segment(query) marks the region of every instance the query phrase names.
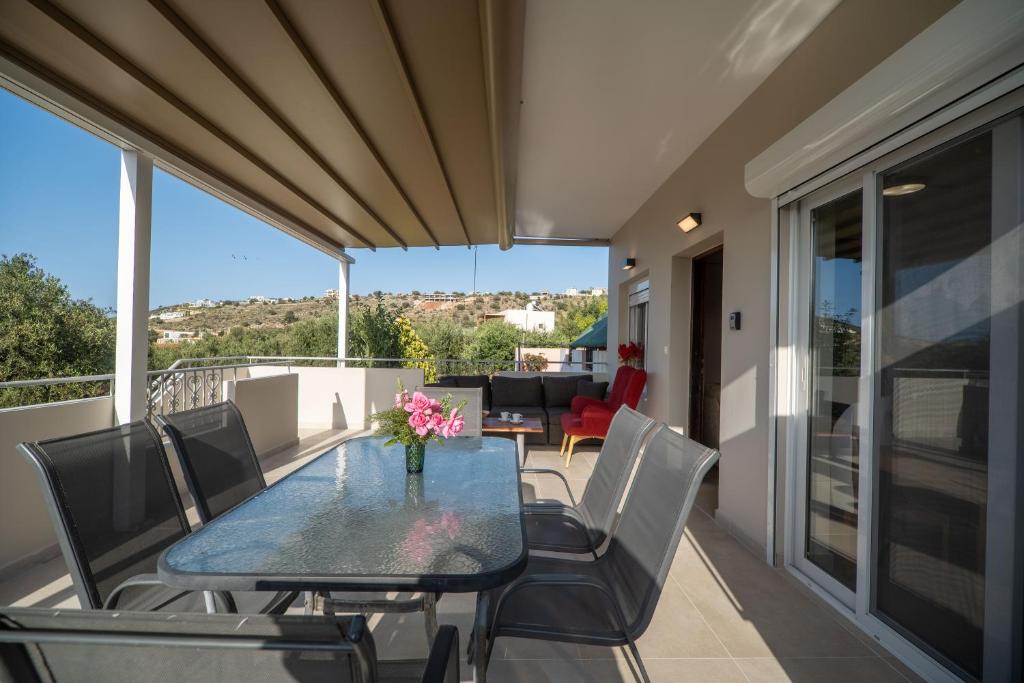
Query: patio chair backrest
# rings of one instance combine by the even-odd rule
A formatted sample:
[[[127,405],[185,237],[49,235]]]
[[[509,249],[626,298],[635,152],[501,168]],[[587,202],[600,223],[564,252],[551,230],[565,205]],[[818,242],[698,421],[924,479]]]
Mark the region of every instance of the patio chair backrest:
[[[143,420],[118,427],[75,436],[19,445],[19,451],[36,467],[62,552],[83,608],[99,609],[110,593],[124,580],[138,574],[156,572],[159,554],[190,531],[160,439],[154,429]]]
[[[373,640],[367,628],[356,642],[346,636],[353,621],[313,616],[222,615],[62,610],[0,607],[0,681],[101,681],[108,682],[325,680],[338,681],[374,681],[375,663]]]
[[[474,388],[423,387],[416,389],[431,398],[440,401],[450,394],[452,399],[452,405],[457,406],[460,402],[465,401],[465,405],[461,412],[464,418],[464,429],[460,436],[469,437],[478,437],[482,435],[482,388]]]
[[[718,451],[704,446],[661,425],[647,443],[634,480],[606,553],[601,558],[602,568],[616,593],[633,637],[639,637],[649,624],[683,532],[684,527],[704,476],[719,457]]]
[[[623,405],[614,416],[591,475],[587,483],[577,508],[590,529],[599,532],[601,538],[608,537],[621,499],[645,438],[655,423],[652,419]]]
[[[201,520],[205,523],[242,502],[267,486],[243,419],[236,406],[230,400],[208,406],[157,417],[170,439],[178,458]]]

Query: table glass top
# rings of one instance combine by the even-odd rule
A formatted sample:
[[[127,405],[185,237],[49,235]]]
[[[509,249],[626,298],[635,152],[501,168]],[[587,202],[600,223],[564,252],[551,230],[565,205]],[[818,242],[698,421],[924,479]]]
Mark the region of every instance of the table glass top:
[[[428,445],[423,474],[406,475],[403,445],[385,446],[383,438],[365,437],[346,441],[169,548],[161,561],[161,576],[173,584],[186,577],[282,577],[287,576],[392,578],[397,583],[430,587],[423,577],[470,577],[500,573],[523,562],[525,555],[515,442],[495,437],[462,437]],[[211,589],[220,588],[216,580],[208,582]]]

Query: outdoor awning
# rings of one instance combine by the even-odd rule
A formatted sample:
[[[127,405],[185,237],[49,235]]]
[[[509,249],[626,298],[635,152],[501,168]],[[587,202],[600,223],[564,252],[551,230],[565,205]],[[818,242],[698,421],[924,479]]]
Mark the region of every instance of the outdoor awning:
[[[349,247],[395,247],[511,243],[524,3],[519,0],[374,0],[342,2],[323,0],[59,0],[6,0],[0,4],[0,84],[122,146],[152,155],[158,164],[328,251]]]
[[[575,340],[569,346],[573,348],[607,349],[607,315],[604,315],[596,321]]]

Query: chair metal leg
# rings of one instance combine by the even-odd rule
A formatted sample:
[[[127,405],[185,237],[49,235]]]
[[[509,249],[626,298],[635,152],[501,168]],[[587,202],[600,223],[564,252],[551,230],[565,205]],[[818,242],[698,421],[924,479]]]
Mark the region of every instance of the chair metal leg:
[[[476,614],[473,632],[471,637],[473,651],[471,661],[474,668],[474,674],[473,679],[475,683],[486,683],[486,673],[489,657],[489,640],[487,636],[489,604],[490,597],[488,592],[481,592],[477,594]]]
[[[627,634],[630,650],[637,665],[641,678],[644,683],[650,683],[650,679],[637,647],[632,637]]]
[[[429,591],[423,594],[423,608],[425,621],[425,625],[428,647],[428,651],[432,647],[437,635],[438,629],[438,622],[436,608],[437,597],[435,593]]]
[[[304,614],[311,615],[315,613],[316,607],[317,594],[312,591],[306,591],[304,594]]]

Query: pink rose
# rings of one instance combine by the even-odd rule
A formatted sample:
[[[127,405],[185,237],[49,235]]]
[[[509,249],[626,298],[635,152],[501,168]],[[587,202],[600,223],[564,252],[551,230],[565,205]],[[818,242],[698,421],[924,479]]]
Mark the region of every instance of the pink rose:
[[[435,433],[440,433],[445,424],[445,420],[442,413],[439,411],[437,412],[432,412],[429,416],[429,426]]]
[[[403,389],[400,393],[396,393],[394,403],[395,407],[402,407],[410,400],[409,396],[408,391]]]
[[[415,413],[413,412],[423,412],[431,409],[434,402],[428,397],[421,392],[414,392],[410,401],[404,405],[405,412]]]
[[[448,421],[443,424],[441,431],[444,438],[448,438],[456,436],[464,430],[464,417],[458,413],[458,409],[454,407],[448,420]]]
[[[430,419],[428,415],[421,411],[417,411],[411,413],[408,419],[409,426],[413,428],[417,435],[421,436],[426,436],[429,431],[429,423]]]

